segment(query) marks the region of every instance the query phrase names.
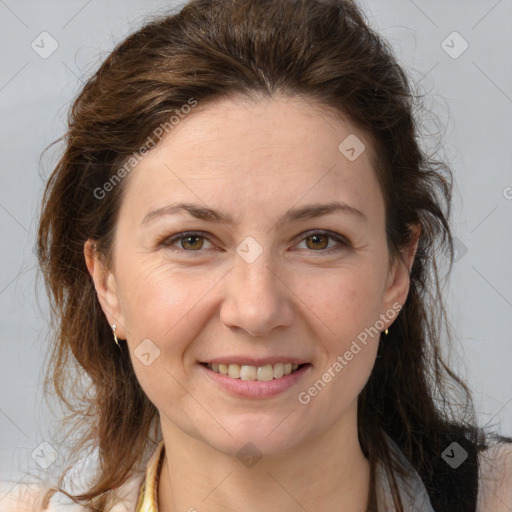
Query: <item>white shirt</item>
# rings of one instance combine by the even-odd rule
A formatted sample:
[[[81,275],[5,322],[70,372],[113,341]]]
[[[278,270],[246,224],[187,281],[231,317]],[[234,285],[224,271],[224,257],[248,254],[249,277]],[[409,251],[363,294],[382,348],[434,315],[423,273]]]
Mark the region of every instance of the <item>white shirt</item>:
[[[479,453],[479,484],[477,504],[477,512],[512,512],[512,445],[495,443],[486,450]],[[43,508],[42,500],[48,487],[41,484],[19,484],[7,482],[0,482],[0,512],[84,512],[86,508],[74,503],[62,493],[57,493],[52,496],[47,509]],[[395,443],[386,435],[392,451],[408,471],[408,477],[402,478],[396,474],[399,492],[404,506],[404,512],[434,512],[425,487],[418,474]],[[118,489],[113,492],[109,503],[113,504],[112,512],[131,512],[135,511],[141,485],[146,474],[143,470],[134,474]],[[376,466],[376,488],[378,508],[379,512],[395,512],[389,480],[381,463]],[[149,462],[154,461],[157,454],[155,450]],[[149,508],[141,512],[150,512]]]

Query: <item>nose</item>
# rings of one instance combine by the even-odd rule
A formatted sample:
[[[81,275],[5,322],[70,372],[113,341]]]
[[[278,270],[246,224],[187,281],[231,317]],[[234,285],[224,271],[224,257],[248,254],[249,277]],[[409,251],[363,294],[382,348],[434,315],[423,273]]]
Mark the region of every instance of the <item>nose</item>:
[[[290,326],[294,318],[294,313],[292,301],[293,292],[286,286],[285,281],[278,273],[270,258],[265,257],[266,250],[250,264],[236,254],[235,262],[224,283],[225,287],[225,298],[221,307],[220,318],[224,325],[231,328],[237,328],[245,331],[252,336],[262,337],[270,334],[273,330]]]

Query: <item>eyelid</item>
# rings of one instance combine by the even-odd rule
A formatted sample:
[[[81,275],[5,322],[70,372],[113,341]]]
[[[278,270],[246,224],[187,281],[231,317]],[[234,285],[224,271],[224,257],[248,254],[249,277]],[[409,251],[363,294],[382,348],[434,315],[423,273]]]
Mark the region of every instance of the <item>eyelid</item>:
[[[321,235],[326,236],[337,242],[343,248],[352,247],[352,245],[348,238],[338,233],[327,230],[317,229],[313,229],[300,234],[299,242],[303,241],[309,237],[315,235]],[[328,253],[340,249],[340,247],[335,246],[330,248],[316,251],[313,250],[307,251],[313,253]]]
[[[200,253],[204,251],[200,249],[195,251],[176,247],[173,246],[174,243],[189,236],[197,236],[205,239],[213,244],[209,234],[202,231],[183,231],[164,238],[158,243],[159,246],[166,247],[171,247],[179,252],[194,253]],[[294,238],[299,240],[296,242],[299,243],[311,236],[316,235],[321,235],[326,236],[337,242],[343,248],[352,247],[351,243],[345,236],[331,231],[319,229],[313,229],[302,233]],[[307,252],[329,253],[329,252],[338,250],[341,248],[336,246],[328,249],[323,249],[316,251],[310,250]]]
[[[195,253],[199,253],[204,251],[200,250],[195,251],[191,250],[187,250],[182,248],[174,247],[173,244],[181,239],[183,239],[189,236],[197,236],[203,238],[214,244],[210,238],[207,233],[200,231],[183,231],[163,238],[158,244],[158,246],[169,247],[176,250],[180,252]]]

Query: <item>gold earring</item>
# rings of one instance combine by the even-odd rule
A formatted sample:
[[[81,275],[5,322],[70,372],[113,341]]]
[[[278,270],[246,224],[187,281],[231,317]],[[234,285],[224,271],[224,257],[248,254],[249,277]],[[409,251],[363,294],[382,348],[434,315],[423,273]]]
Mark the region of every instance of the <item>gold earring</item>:
[[[110,327],[112,327],[113,335],[115,343],[117,344],[119,348],[121,348],[118,342],[118,339],[115,332],[116,332],[116,328],[117,328],[116,324],[114,324]]]
[[[385,330],[385,335],[388,335],[388,329]]]

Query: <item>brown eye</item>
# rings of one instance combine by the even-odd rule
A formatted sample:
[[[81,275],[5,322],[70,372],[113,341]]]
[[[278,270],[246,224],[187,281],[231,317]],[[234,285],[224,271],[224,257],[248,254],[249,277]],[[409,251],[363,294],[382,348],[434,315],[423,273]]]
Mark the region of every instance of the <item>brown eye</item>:
[[[162,248],[169,249],[173,251],[184,252],[202,252],[209,248],[205,243],[212,245],[208,237],[200,232],[182,232],[162,240],[159,244]]]
[[[310,249],[317,250],[321,249],[325,249],[328,245],[329,236],[324,235],[320,234],[316,234],[310,236],[306,238],[306,246]]]
[[[326,255],[352,248],[353,246],[349,240],[345,237],[336,233],[328,231],[310,231],[302,234],[303,237],[299,245],[304,244],[302,248],[308,250],[311,252],[315,252]]]
[[[190,236],[181,237],[181,245],[183,249],[192,250],[197,250],[202,248],[204,241],[203,237],[202,237],[198,235],[188,235]]]

